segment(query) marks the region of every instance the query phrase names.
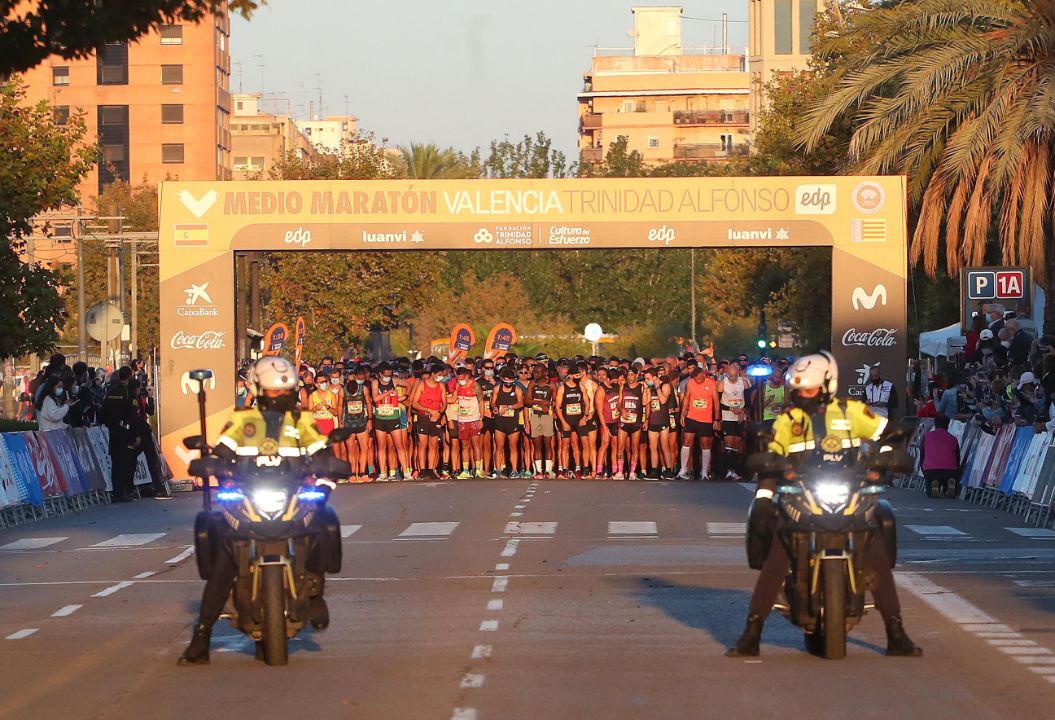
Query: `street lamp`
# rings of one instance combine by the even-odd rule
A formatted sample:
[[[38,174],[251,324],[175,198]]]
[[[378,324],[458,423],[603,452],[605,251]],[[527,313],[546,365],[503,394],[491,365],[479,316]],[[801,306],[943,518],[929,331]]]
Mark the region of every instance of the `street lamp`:
[[[597,323],[588,323],[584,329],[584,337],[591,343],[592,347],[591,355],[598,356],[598,343],[603,334],[602,327]]]

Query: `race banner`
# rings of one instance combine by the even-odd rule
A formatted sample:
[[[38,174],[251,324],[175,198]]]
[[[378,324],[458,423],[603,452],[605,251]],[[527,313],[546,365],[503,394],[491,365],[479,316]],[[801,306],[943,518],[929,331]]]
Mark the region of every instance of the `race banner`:
[[[268,329],[264,337],[261,348],[262,354],[266,356],[278,356],[285,346],[289,332],[288,328],[285,324],[280,322],[273,325]]]
[[[517,340],[517,334],[515,328],[511,325],[507,323],[499,323],[492,328],[488,336],[485,346],[484,356],[491,359],[497,359],[506,355],[511,347]]]
[[[47,449],[57,474],[61,476],[65,489],[65,494],[74,495],[89,491],[91,487],[85,482],[76,462],[66,434],[64,430],[54,430],[38,433],[38,438]]]
[[[89,430],[85,428],[68,428],[66,432],[71,446],[75,453],[75,459],[86,480],[89,489],[100,490],[106,490],[106,481],[103,468],[96,457],[89,434]]]
[[[447,362],[452,364],[466,357],[471,348],[475,343],[475,336],[473,331],[470,326],[464,323],[453,326],[450,337],[448,357]]]
[[[303,317],[298,315],[295,325],[295,360],[294,365],[299,370],[301,362],[303,347],[306,337],[306,325]]]
[[[25,441],[23,433],[15,432],[2,435],[9,467],[13,474],[18,491],[19,500],[38,506],[43,504],[44,497],[33,460]]]

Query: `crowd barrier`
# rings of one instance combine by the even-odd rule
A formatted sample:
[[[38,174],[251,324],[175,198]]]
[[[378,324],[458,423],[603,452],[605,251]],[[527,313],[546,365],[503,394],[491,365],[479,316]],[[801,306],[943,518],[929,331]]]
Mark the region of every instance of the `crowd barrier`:
[[[1055,500],[1055,431],[1036,433],[1032,425],[1024,427],[1005,425],[995,432],[987,432],[975,421],[966,422],[952,421],[949,430],[960,442],[960,499],[1021,515],[1026,523],[1033,521],[1037,526],[1047,526],[1055,514],[1052,507]],[[933,428],[933,419],[922,419],[910,443],[910,450],[917,459],[914,473],[898,478],[898,485],[925,491],[925,484],[920,466],[919,448],[924,434]]]
[[[112,490],[108,432],[104,426],[46,431],[25,431],[0,434],[0,527],[15,525],[86,508],[93,505],[111,502],[107,492]],[[151,478],[145,455],[139,454],[135,479],[135,485],[150,484]],[[167,480],[172,477],[162,455],[162,471]]]

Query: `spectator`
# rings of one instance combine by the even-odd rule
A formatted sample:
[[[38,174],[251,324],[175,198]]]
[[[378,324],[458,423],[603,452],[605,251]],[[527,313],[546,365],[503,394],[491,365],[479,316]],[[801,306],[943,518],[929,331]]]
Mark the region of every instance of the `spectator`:
[[[948,416],[940,414],[936,416],[934,429],[924,435],[920,448],[921,464],[925,480],[927,497],[943,496],[954,499],[959,493],[959,477],[960,473],[959,462],[959,445],[955,436],[948,432],[950,421]]]
[[[936,405],[936,414],[940,415],[944,415],[949,418],[955,417],[959,411],[959,401],[960,391],[959,386],[954,384],[942,391]]]
[[[1010,343],[1008,350],[1008,359],[1012,365],[1018,365],[1028,362],[1034,338],[1021,327],[1017,319],[1010,319],[1006,321],[1005,328],[1011,334]]]
[[[966,336],[964,355],[968,361],[975,361],[974,356],[977,350],[982,331],[986,329],[986,324],[984,316],[980,315],[975,315],[972,319],[971,327]]]
[[[59,377],[52,376],[47,379],[38,392],[38,399],[35,404],[37,412],[39,431],[45,431],[64,429],[70,426],[64,421],[71,408],[65,393],[65,389]]]
[[[155,413],[155,404],[150,392],[150,388],[141,383],[138,379],[131,379],[128,385],[129,396],[132,407],[131,424],[134,431],[139,440],[139,450],[144,453],[151,479],[153,491],[153,495],[156,500],[170,500],[171,496],[165,486],[160,458],[158,453],[149,419]]]
[[[24,391],[19,395],[17,412],[16,416],[17,420],[27,422],[32,421],[34,417],[34,410],[32,401],[32,397],[28,392]]]
[[[73,427],[83,427],[91,424],[91,418],[93,406],[91,386],[88,377],[88,368],[85,362],[78,362],[73,365],[73,381],[69,389],[71,402],[74,406],[67,418],[67,422]]]
[[[865,399],[868,406],[875,414],[889,418],[898,407],[898,395],[892,382],[882,378],[878,364],[870,368],[870,381],[865,387]]]
[[[936,401],[940,391],[936,382],[929,382],[928,395],[925,401],[917,400],[917,416],[920,418],[933,418],[937,416]]]
[[[109,430],[109,447],[112,469],[112,502],[131,502],[135,493],[134,478],[137,458],[141,441],[136,430],[133,409],[128,387],[132,377],[131,367],[124,366],[119,369],[107,387],[101,414]]]
[[[1019,425],[1034,425],[1044,411],[1044,404],[1043,397],[1039,395],[1036,379],[1032,372],[1027,371],[1022,374],[1012,393],[1013,409],[1013,416]]]

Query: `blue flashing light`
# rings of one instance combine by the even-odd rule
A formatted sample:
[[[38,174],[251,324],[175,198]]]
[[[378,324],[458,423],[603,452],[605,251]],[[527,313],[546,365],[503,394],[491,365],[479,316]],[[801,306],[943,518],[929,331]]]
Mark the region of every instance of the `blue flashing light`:
[[[219,490],[216,495],[216,500],[220,502],[239,502],[245,500],[245,495],[239,490],[235,489]]]
[[[298,493],[298,499],[305,502],[316,502],[325,500],[326,495],[323,491],[312,489],[303,490]]]
[[[762,363],[752,365],[747,368],[746,373],[749,377],[759,378],[760,377],[769,377],[773,374],[774,370],[772,366]]]

